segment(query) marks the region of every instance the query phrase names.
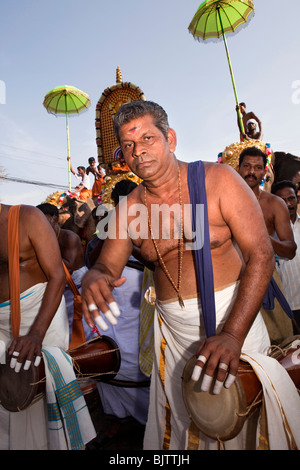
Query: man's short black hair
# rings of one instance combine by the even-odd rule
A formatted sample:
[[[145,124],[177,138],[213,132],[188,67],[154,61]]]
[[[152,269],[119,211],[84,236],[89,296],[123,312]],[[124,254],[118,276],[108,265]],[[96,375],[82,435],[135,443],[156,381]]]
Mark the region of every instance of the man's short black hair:
[[[43,203],[37,206],[36,207],[42,211],[45,215],[55,216],[55,217],[59,218],[59,212],[56,206],[50,203]]]
[[[267,156],[260,148],[253,146],[254,147],[249,147],[244,149],[241,153],[239,157],[239,165],[240,167],[242,163],[245,156],[263,157],[264,167],[265,167],[267,163]]]
[[[128,179],[124,179],[118,182],[117,182],[111,193],[111,198],[116,206],[119,202],[119,201],[122,196],[126,196],[134,189],[138,186],[135,182]]]
[[[298,195],[298,192],[297,187],[292,181],[288,180],[283,180],[273,184],[271,189],[271,193],[276,195],[277,191],[286,187],[289,187],[293,189],[297,199]]]

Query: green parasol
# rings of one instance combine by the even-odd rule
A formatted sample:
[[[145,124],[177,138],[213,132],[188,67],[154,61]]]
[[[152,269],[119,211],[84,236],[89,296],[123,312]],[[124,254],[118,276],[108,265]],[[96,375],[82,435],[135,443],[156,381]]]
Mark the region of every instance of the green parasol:
[[[199,7],[188,28],[195,38],[199,40],[216,40],[223,37],[231,78],[236,102],[237,107],[238,105],[238,99],[232,67],[225,34],[232,33],[242,24],[246,25],[246,23],[254,14],[254,9],[253,0],[205,0]],[[238,107],[239,121],[244,134],[244,128],[240,111]]]
[[[69,126],[68,120],[69,114],[78,114],[82,111],[86,109],[90,106],[90,100],[88,95],[82,91],[74,87],[65,85],[66,86],[60,86],[53,89],[45,95],[43,104],[47,111],[52,114],[57,115],[66,114],[67,145],[68,155],[68,168],[69,190],[71,190],[71,174],[70,167],[71,169],[70,157]]]

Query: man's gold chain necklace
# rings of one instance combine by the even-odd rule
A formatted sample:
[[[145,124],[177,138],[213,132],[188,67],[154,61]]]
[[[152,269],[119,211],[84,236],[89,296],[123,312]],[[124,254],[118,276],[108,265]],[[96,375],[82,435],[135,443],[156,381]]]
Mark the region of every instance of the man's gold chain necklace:
[[[181,307],[184,307],[184,303],[182,297],[180,293],[181,286],[182,272],[183,248],[183,220],[182,199],[181,176],[180,168],[178,164],[178,188],[179,194],[180,216],[180,235],[178,241],[178,277],[177,286],[172,278],[160,253],[156,242],[153,235],[149,213],[147,205],[147,189],[145,185],[144,194],[144,203],[147,210],[148,224],[151,237],[155,249],[161,266],[166,276],[170,282],[177,294],[179,303]]]

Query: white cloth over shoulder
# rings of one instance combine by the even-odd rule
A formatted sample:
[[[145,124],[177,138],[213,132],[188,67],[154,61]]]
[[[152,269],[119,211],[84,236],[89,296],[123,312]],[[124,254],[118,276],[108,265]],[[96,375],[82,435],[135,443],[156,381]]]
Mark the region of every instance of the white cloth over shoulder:
[[[262,385],[266,409],[268,424],[268,434],[269,448],[275,450],[293,450],[293,439],[298,449],[300,449],[300,398],[297,390],[293,382],[287,372],[276,359],[258,353],[241,354],[241,358],[251,365]],[[300,364],[300,359],[298,356],[296,364]]]
[[[97,436],[88,410],[78,382],[74,372],[70,356],[60,349],[56,347],[45,347],[42,351],[45,365],[46,381],[46,389],[48,413],[48,424],[49,450],[77,450],[84,449],[86,443],[87,443]]]

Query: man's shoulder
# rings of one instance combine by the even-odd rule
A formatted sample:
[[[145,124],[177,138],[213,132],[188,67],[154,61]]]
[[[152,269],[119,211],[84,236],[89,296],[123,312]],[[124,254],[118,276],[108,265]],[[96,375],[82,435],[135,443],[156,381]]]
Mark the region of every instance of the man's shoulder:
[[[21,204],[20,210],[20,214],[23,216],[24,215],[27,217],[34,217],[44,219],[45,216],[41,210],[34,206],[30,205]]]
[[[61,234],[64,238],[66,240],[75,241],[79,240],[80,242],[80,238],[78,234],[71,230],[65,229],[61,229]]]
[[[274,205],[278,205],[285,206],[285,204],[283,200],[278,196],[274,194],[264,190],[262,190],[261,194],[261,198],[268,202],[268,203],[270,202],[274,204]]]
[[[282,198],[274,194],[270,193],[266,191],[262,191],[260,199],[263,205],[267,205],[269,213],[270,212],[272,211],[274,215],[284,212],[288,212],[287,206],[286,205]]]
[[[216,162],[203,161],[205,169],[205,174],[208,175],[216,174],[217,175],[222,174],[224,175],[229,174],[227,175],[233,174],[237,174],[237,172],[231,167],[229,165]]]

